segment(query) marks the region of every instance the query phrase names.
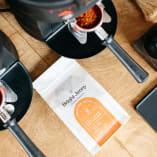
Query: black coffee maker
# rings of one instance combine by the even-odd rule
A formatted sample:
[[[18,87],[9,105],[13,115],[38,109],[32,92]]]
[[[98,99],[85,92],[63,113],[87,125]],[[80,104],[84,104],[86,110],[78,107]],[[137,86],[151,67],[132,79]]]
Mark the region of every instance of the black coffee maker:
[[[11,1],[13,0],[7,0],[7,1],[11,7],[17,19],[24,29],[29,33],[36,38],[40,40],[46,40],[51,33],[56,32],[54,31],[59,29],[57,28],[64,27],[64,21],[78,16],[84,12],[85,12],[95,4],[98,0],[47,0],[37,0],[39,1],[33,0],[17,0]]]
[[[81,59],[90,57],[95,55],[102,51],[106,47],[108,47],[129,71],[139,84],[143,82],[148,78],[148,73],[133,60],[120,46],[113,38],[116,31],[117,25],[117,16],[115,8],[111,0],[50,0],[13,0],[6,0],[11,7],[13,13],[21,26],[31,35],[37,39],[45,42],[54,50],[59,54],[66,57],[77,59]],[[78,32],[70,28],[71,24],[76,18],[90,9],[96,5],[102,8],[102,12],[103,22],[97,34],[101,37],[99,39],[95,32],[84,33]]]
[[[34,144],[18,125],[17,122],[23,118],[23,117],[26,113],[31,103],[33,92],[32,81],[28,72],[24,65],[18,60],[18,55],[16,49],[10,40],[4,33],[0,31],[0,130],[9,129],[10,131],[16,138],[23,147],[28,154],[28,155],[32,157],[36,156],[43,157],[45,156]]]

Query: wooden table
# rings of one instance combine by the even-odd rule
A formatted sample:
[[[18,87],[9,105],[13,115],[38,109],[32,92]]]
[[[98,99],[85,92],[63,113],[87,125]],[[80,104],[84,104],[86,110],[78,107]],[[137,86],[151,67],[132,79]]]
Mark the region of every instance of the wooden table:
[[[146,31],[153,24],[145,22],[143,16],[134,3],[129,0],[113,0],[117,9],[119,19],[118,26],[118,30],[115,38],[128,52],[134,59],[150,73],[149,79],[144,84],[137,84],[135,80],[130,75],[128,72],[108,49],[105,50],[96,56],[88,59],[79,60],[79,63],[103,86],[131,116],[130,121],[125,126],[95,157],[157,157],[157,134],[151,128],[134,110],[134,105],[151,89],[157,84],[157,77],[156,73],[143,58],[138,55],[131,46],[131,43]],[[34,97],[30,108],[25,117],[21,120],[19,124],[29,136],[48,157],[92,157],[87,151],[72,134],[64,125],[49,107],[41,98],[38,93],[34,91]],[[34,80],[60,57],[43,43],[34,39],[22,30],[11,13],[4,13],[0,15],[0,29],[4,31],[10,38],[16,46],[22,63],[26,66],[30,73],[33,80]],[[18,143],[8,130],[0,132],[0,137],[1,141],[0,146],[0,157],[26,157],[26,154]],[[0,4],[3,4],[2,0]]]

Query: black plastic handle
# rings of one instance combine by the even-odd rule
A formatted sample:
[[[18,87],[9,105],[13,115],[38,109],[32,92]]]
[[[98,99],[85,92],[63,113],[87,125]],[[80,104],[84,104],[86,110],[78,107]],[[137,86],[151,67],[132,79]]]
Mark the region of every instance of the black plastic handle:
[[[10,131],[16,138],[19,142],[30,157],[46,157],[35,145],[23,131],[18,125],[16,122],[16,120],[13,120],[7,123],[7,127]]]
[[[128,70],[131,74],[136,80],[138,83],[142,83],[147,80],[147,79],[149,75],[142,67],[133,60],[117,42],[111,37],[107,38],[103,43],[103,45],[107,46],[120,61]]]

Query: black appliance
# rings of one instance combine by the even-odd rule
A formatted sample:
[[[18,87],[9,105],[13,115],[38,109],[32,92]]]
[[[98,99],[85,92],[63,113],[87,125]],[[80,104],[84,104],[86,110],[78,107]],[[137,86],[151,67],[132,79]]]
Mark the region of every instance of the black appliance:
[[[4,33],[0,31],[0,130],[9,129],[12,134],[13,134],[23,147],[30,157],[34,157],[36,156],[43,157],[45,156],[33,143],[18,125],[17,122],[23,118],[23,117],[26,113],[31,103],[33,92],[32,81],[28,72],[24,66],[18,59],[18,55],[16,49],[12,43],[9,39]],[[14,100],[10,97],[14,92]],[[11,89],[12,93],[8,91]],[[2,100],[2,96],[3,94],[3,98]],[[8,109],[5,107],[9,107]]]
[[[9,4],[10,4],[16,15],[25,15],[36,20],[44,21],[48,23],[52,23],[61,22],[70,18],[76,17],[85,12],[95,4],[98,0],[17,0],[11,1],[13,0],[7,0]]]
[[[13,0],[15,1],[10,0],[6,0],[9,4],[18,21],[25,30],[30,34],[36,38],[40,40],[45,40],[54,33],[56,33],[55,34],[66,26],[64,22],[63,21],[73,18],[74,18],[85,12],[94,5],[98,0],[47,0],[37,0],[39,1],[33,0]]]

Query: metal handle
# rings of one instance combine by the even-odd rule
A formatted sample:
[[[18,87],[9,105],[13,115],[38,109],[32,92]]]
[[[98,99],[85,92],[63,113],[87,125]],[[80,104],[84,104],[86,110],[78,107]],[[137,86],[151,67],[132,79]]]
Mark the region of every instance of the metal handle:
[[[16,122],[16,120],[13,120],[9,122],[8,121],[7,126],[10,131],[16,138],[19,142],[30,157],[46,157],[34,144],[29,138],[18,125]]]
[[[128,70],[137,81],[138,83],[142,83],[142,82],[146,81],[147,77],[148,79],[149,74],[138,64],[127,54],[123,48],[121,48],[119,44],[111,37],[108,37],[103,43],[103,45],[107,46],[113,53],[121,62]]]

